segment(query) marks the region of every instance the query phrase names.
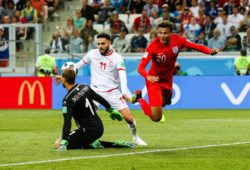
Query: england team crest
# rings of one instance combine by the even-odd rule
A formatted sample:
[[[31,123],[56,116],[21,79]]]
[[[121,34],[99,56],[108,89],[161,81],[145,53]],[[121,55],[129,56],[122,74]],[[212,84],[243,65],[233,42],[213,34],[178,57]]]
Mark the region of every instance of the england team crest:
[[[176,46],[172,48],[173,53],[176,54],[178,53],[178,47]]]

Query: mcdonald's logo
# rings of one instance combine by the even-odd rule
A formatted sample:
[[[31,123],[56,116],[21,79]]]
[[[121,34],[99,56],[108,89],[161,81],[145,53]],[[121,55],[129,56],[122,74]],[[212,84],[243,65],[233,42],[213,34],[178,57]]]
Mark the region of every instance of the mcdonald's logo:
[[[29,95],[29,104],[34,104],[35,96],[35,90],[37,86],[39,88],[40,96],[40,103],[43,107],[45,104],[45,98],[44,89],[40,81],[36,80],[31,86],[31,83],[26,80],[21,84],[19,91],[18,100],[18,104],[19,106],[23,105],[23,96],[25,87],[27,86],[27,88]]]

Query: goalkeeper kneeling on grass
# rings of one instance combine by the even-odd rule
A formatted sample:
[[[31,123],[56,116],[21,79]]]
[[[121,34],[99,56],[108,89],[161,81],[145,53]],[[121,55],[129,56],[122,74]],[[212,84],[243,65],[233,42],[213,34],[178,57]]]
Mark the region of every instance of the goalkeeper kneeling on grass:
[[[123,141],[110,142],[102,141],[98,140],[102,135],[104,131],[103,124],[101,120],[97,114],[93,100],[97,101],[104,106],[109,114],[110,118],[114,120],[122,121],[123,119],[122,115],[117,111],[113,109],[109,103],[103,98],[92,90],[89,86],[82,84],[76,84],[75,81],[76,74],[74,70],[70,69],[65,69],[62,74],[62,85],[66,88],[68,92],[64,98],[62,103],[63,107],[62,108],[64,120],[62,133],[62,137],[55,142],[55,146],[57,150],[61,151],[69,149],[79,149],[90,148],[94,149],[105,148],[131,148],[135,146],[131,143]],[[71,132],[71,122],[72,116],[78,128]]]

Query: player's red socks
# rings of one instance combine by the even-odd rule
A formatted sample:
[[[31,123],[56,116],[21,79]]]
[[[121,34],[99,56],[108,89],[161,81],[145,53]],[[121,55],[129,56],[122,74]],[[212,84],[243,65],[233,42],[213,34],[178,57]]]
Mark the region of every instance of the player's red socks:
[[[144,111],[145,115],[149,117],[151,120],[152,115],[151,114],[151,109],[149,104],[142,98],[141,98],[136,101],[138,101],[140,105],[142,110]]]

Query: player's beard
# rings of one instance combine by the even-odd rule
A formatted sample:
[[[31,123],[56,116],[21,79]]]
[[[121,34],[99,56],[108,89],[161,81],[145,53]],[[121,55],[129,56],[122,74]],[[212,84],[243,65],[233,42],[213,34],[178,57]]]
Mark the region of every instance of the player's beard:
[[[99,51],[101,54],[102,55],[106,55],[108,53],[109,49],[108,47],[104,52],[102,52],[100,51],[105,49],[99,49]]]

